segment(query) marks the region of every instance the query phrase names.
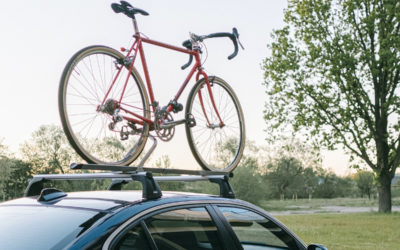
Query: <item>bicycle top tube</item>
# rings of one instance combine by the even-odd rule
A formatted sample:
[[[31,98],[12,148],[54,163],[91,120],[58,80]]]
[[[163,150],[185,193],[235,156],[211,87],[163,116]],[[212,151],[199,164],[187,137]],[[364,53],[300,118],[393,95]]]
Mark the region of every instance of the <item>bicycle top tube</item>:
[[[142,43],[146,43],[157,46],[172,50],[183,53],[189,54],[192,58],[194,57],[196,61],[188,75],[173,99],[173,101],[177,101],[190,80],[193,76],[196,71],[201,70],[201,61],[200,56],[198,50],[191,50],[179,47],[165,43],[153,40],[148,38],[143,37],[139,34],[133,35],[136,39],[135,43],[137,43],[137,47],[135,48],[132,46],[131,50],[134,49],[135,53],[139,52],[142,64],[143,70],[147,85],[147,88],[151,103],[154,103],[155,99],[152,87],[151,81],[143,48]],[[153,106],[153,110],[156,108]]]

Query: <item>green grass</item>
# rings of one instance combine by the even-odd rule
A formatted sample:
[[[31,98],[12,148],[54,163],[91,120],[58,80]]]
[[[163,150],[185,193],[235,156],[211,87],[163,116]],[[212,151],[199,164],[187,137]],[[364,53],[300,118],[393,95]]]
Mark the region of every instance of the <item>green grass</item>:
[[[268,211],[276,211],[299,210],[314,210],[319,209],[324,206],[335,206],[358,207],[378,207],[378,200],[376,199],[354,198],[336,198],[332,199],[310,199],[312,200],[305,199],[291,200],[293,199],[281,200],[265,200],[260,202],[261,207]],[[392,206],[400,206],[400,197],[392,198]]]
[[[400,249],[400,213],[395,212],[391,214],[367,213],[331,214],[294,215],[275,216],[291,230],[301,238],[306,244],[315,243],[323,244],[331,250],[338,249],[361,249],[365,250],[374,249]]]

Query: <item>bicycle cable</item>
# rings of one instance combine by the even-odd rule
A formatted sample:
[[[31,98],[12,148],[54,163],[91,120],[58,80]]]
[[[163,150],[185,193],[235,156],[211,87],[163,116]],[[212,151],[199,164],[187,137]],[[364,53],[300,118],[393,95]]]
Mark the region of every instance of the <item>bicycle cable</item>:
[[[207,60],[208,58],[208,51],[207,47],[204,42],[199,43],[201,44],[201,49],[205,48],[203,49],[205,49],[205,57],[203,61],[202,57],[203,59],[203,54],[201,54],[201,58],[202,62],[201,65],[203,66]]]

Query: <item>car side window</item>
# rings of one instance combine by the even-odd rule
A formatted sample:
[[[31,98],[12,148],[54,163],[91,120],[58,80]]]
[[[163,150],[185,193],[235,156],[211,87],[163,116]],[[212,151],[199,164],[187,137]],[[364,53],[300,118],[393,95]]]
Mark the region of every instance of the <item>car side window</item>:
[[[173,210],[155,215],[145,220],[150,233],[159,250],[170,249],[222,249],[218,235],[217,228],[206,209],[202,207],[200,208],[189,208]]]
[[[136,226],[127,231],[117,244],[113,249],[124,250],[144,250],[151,249],[148,242],[143,229],[140,224]]]
[[[230,224],[237,237],[245,250],[262,249],[298,249],[296,242],[291,235],[277,225],[272,221],[252,211],[246,209],[234,207],[222,207],[217,207],[222,213]]]

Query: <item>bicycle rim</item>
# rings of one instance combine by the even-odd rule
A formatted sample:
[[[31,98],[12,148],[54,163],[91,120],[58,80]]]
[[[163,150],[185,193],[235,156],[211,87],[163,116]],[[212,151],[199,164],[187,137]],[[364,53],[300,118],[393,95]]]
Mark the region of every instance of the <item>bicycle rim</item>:
[[[111,126],[115,107],[110,105],[108,112],[98,110],[118,71],[117,67],[122,67],[117,62],[118,59],[123,59],[123,55],[113,49],[102,46],[92,46],[81,50],[72,57],[65,68],[61,79],[59,91],[59,109],[63,127],[70,144],[83,159],[90,163],[118,165],[128,165],[138,157],[145,145],[149,130],[149,126],[130,123],[124,119]],[[151,113],[145,108],[149,107],[146,91],[140,78],[135,69],[131,74],[127,68],[123,67],[118,78],[106,99],[111,103],[119,101],[125,81],[130,74],[127,86],[124,93],[119,114],[126,117],[131,116],[121,109],[125,108],[149,119]],[[121,130],[128,133],[127,139],[121,137]]]
[[[241,107],[237,97],[229,85],[221,79],[216,77],[210,77],[212,93],[214,98],[215,104],[224,126],[216,126],[221,123],[212,104],[208,89],[203,78],[198,82],[190,92],[186,107],[186,113],[187,119],[194,118],[196,125],[194,126],[189,121],[186,125],[186,132],[189,145],[194,156],[203,169],[214,171],[225,171],[230,172],[237,166],[242,156],[245,143],[245,128],[244,119]]]

